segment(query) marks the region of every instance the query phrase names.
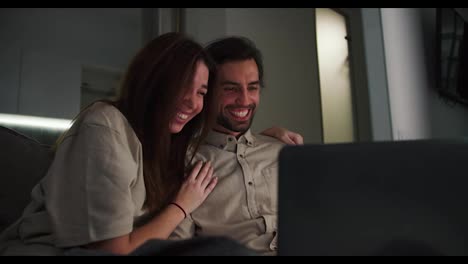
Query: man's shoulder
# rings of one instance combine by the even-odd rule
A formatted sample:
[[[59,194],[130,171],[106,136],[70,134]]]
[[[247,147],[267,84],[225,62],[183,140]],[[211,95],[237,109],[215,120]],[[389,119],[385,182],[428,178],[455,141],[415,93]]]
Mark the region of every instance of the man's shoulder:
[[[197,150],[196,151],[194,156],[199,158],[213,155],[216,155],[217,152],[222,150],[216,147],[215,146],[204,141],[199,145]],[[194,151],[192,148],[188,154],[191,156],[193,155]]]
[[[270,136],[266,136],[261,134],[254,134],[255,139],[256,143],[257,146],[266,145],[272,147],[282,148],[283,147],[286,145],[285,143],[281,141],[276,138]]]

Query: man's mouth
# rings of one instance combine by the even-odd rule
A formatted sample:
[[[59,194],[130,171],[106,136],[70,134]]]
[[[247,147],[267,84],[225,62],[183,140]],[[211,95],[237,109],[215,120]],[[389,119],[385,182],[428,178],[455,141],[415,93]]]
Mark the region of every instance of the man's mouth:
[[[245,121],[249,119],[251,115],[252,109],[250,108],[247,109],[245,108],[241,109],[229,109],[228,111],[232,118],[237,121]]]

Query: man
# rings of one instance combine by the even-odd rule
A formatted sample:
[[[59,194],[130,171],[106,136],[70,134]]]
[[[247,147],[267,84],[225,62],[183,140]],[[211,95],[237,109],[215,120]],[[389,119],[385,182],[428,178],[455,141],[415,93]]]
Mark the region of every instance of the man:
[[[237,37],[229,37],[214,42],[206,48],[215,61],[218,67],[213,83],[220,92],[217,124],[195,156],[195,160],[211,161],[214,169],[214,173],[218,178],[218,184],[202,205],[183,221],[170,238],[184,239],[196,236],[227,236],[262,254],[273,255],[277,253],[277,191],[278,153],[285,144],[273,138],[261,135],[254,135],[250,130],[260,99],[260,92],[263,87],[263,67],[261,53],[249,39]],[[291,143],[302,143],[302,136],[292,133]]]

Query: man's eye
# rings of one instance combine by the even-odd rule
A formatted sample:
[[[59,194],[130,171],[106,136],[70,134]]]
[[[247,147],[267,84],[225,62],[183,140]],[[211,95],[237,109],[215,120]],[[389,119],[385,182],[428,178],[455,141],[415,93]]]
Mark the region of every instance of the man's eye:
[[[248,88],[249,90],[254,91],[260,89],[256,86],[252,86]]]
[[[207,93],[205,92],[199,92],[198,94],[202,96],[206,96]]]
[[[224,90],[227,91],[232,91],[236,88],[232,87],[224,87]]]

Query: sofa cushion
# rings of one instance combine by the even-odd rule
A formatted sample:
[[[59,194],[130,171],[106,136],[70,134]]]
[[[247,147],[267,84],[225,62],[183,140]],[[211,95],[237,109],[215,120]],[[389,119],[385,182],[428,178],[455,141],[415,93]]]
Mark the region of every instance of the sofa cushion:
[[[53,156],[49,147],[10,129],[0,126],[0,169],[1,173],[0,182],[1,189],[0,196],[0,232],[19,218],[30,200],[30,194],[32,189],[45,174],[51,162]]]

